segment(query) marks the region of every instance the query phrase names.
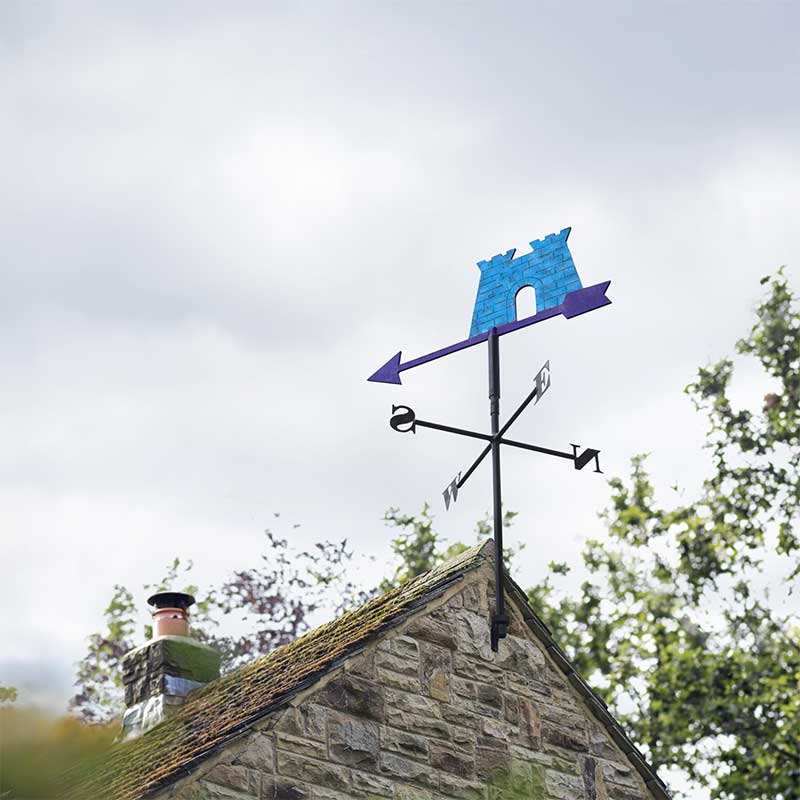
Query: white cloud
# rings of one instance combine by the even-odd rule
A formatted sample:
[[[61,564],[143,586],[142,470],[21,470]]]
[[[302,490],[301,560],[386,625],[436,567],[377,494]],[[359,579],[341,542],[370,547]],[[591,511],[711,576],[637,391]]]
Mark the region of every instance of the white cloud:
[[[510,408],[546,357],[554,365],[552,394],[519,424],[519,433],[557,447],[572,441],[601,448],[607,474],[623,474],[630,454],[647,450],[660,487],[701,480],[703,423],[680,392],[700,363],[726,355],[748,326],[761,275],[800,258],[794,217],[800,196],[798,117],[794,97],[796,10],[788,5],[725,7],[586,7],[566,15],[559,6],[365,6],[346,4],[302,8],[239,4],[234,12],[194,3],[191,17],[158,6],[134,11],[87,5],[82,11],[22,5],[4,12],[2,149],[5,192],[0,199],[0,229],[4,242],[0,399],[4,605],[16,609],[2,631],[12,659],[45,660],[64,676],[92,630],[113,582],[142,583],[176,553],[193,556],[208,581],[257,555],[260,532],[276,509],[304,523],[298,538],[349,536],[361,549],[379,551],[389,537],[378,520],[388,504],[417,509],[471,459],[474,447],[431,432],[401,439],[386,426],[391,402],[408,402],[428,418],[485,425],[485,353],[471,351],[409,374],[402,389],[366,384],[365,377],[397,350],[418,355],[466,336],[478,277],[475,261],[572,224],[570,246],[585,284],[611,278],[612,307],[572,322],[557,320],[503,341],[504,408]],[[507,504],[521,512],[516,539],[529,541],[522,578],[534,579],[550,559],[576,561],[583,535],[600,533],[594,514],[608,496],[602,480],[516,453],[503,462]],[[488,476],[479,473],[441,524],[454,537],[466,537],[488,503]]]

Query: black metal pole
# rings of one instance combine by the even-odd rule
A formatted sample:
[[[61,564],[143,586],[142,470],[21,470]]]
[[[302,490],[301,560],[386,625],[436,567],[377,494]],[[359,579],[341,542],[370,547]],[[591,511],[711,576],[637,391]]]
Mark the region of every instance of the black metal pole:
[[[502,438],[505,433],[533,400],[538,396],[538,386],[532,390],[532,391],[499,431],[499,435],[503,443],[508,443]],[[485,446],[485,448],[458,482],[458,489],[461,489],[484,459],[491,451],[491,444]]]
[[[496,328],[492,328],[488,338],[489,360],[489,391],[491,432],[494,437],[491,444],[493,475],[493,502],[496,578],[496,598],[495,611],[491,628],[491,646],[493,651],[498,651],[498,639],[506,637],[508,626],[508,618],[505,612],[503,585],[503,529],[500,460],[499,421],[500,387],[499,339]]]

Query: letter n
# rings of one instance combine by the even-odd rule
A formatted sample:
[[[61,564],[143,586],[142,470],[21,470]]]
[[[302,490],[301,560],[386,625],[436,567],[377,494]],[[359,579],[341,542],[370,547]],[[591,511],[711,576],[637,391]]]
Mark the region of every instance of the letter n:
[[[595,465],[595,472],[603,474],[599,464],[599,455],[600,451],[591,448],[587,448],[580,454],[578,454],[578,445],[572,444],[573,452],[574,466],[576,470],[580,470],[594,459]]]

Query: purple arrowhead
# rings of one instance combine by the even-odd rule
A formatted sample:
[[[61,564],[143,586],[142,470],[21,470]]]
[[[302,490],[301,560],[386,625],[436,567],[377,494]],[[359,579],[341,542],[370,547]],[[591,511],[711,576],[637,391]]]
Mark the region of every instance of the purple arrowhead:
[[[396,384],[402,384],[399,375],[400,370],[401,352],[399,352],[391,358],[372,375],[368,379],[368,381]]]
[[[571,292],[566,295],[561,305],[561,309],[563,316],[569,319],[612,303],[605,295],[611,281],[607,281],[602,283]]]

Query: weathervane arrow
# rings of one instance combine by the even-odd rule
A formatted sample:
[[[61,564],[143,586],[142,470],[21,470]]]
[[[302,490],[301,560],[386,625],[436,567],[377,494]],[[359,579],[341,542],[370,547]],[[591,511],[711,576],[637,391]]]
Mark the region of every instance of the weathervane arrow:
[[[494,331],[499,336],[560,315],[569,319],[610,304],[611,300],[604,296],[611,282],[607,281],[598,284],[569,292],[561,303],[524,319],[497,326]],[[440,349],[401,364],[401,350],[369,377],[367,381],[395,384],[401,384],[399,373],[486,341],[491,333],[487,330],[460,342]]]

